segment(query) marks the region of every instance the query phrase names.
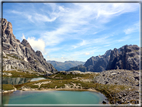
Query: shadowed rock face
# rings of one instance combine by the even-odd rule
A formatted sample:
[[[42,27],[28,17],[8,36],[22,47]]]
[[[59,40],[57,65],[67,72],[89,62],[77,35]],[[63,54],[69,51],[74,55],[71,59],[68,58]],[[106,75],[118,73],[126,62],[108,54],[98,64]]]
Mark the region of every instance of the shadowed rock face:
[[[101,55],[94,57],[90,57],[92,58],[88,59],[84,65],[87,69],[87,71],[97,72],[101,72],[105,70],[107,66],[109,61],[110,55],[111,50],[108,50],[108,52],[107,50],[105,54],[100,56]]]
[[[107,70],[118,69],[135,70],[139,70],[139,60],[141,55],[140,54],[140,47],[139,47],[136,45],[126,45],[118,49],[114,48],[114,50],[110,50],[106,51],[106,53],[105,54],[100,56],[100,55],[95,57],[93,56],[86,61],[84,65],[85,66],[78,66],[70,68],[68,71],[75,70],[81,70],[82,72],[86,71],[97,72],[101,72]]]
[[[3,36],[2,34],[3,42],[3,70],[6,71],[14,70],[27,71],[46,72],[51,72],[49,73],[57,72],[57,71],[51,64],[47,63],[42,54],[40,51],[34,51],[28,41],[25,39],[21,42],[15,38],[14,34],[13,36],[12,24],[5,19],[3,19],[1,23],[2,25],[2,30]]]
[[[111,51],[110,58],[110,60],[106,69],[107,70],[116,69],[120,69],[135,70],[139,70],[139,60],[140,56],[139,51],[140,53],[140,48],[136,45],[129,45],[131,46],[126,45],[124,46],[120,48],[119,47],[119,52],[118,49],[113,49],[115,50]]]
[[[104,55],[100,55],[95,57],[93,56],[86,61],[84,65],[80,65],[75,67],[70,68],[68,71],[77,70],[79,70],[83,72],[89,71],[94,72],[101,72],[105,70],[107,66],[109,61],[110,55],[111,50],[110,50],[106,51],[106,53]]]

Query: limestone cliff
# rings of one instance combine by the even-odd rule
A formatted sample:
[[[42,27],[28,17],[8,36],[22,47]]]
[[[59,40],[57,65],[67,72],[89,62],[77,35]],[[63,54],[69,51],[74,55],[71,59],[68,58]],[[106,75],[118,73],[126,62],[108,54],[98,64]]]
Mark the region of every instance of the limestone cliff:
[[[3,71],[10,71],[14,70],[21,71],[25,71],[34,72],[32,71],[47,73],[53,73],[58,71],[51,65],[52,64],[47,63],[42,54],[40,51],[34,51],[31,46],[26,39],[22,39],[24,40],[21,42],[17,39],[16,38],[13,33],[12,24],[5,19],[2,19],[0,23],[1,23],[2,27],[2,37],[3,59]]]

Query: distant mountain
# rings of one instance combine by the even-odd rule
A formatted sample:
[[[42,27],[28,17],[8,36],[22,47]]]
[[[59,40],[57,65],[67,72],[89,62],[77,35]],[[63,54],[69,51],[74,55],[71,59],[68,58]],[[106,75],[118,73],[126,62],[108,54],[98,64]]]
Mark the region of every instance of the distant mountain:
[[[118,69],[135,70],[139,70],[139,60],[141,55],[139,54],[140,50],[140,48],[136,45],[125,45],[118,49],[115,48],[114,50],[110,50],[106,51],[107,52],[103,55],[95,56],[95,57],[93,56],[86,61],[84,65],[78,66],[73,67],[68,70],[69,71],[75,70],[79,70],[83,72],[89,71],[94,72],[101,72],[107,70]]]
[[[87,68],[86,67],[82,65],[78,65],[78,66],[73,67],[65,71],[72,71],[77,70],[82,72],[86,72],[87,70]]]
[[[79,65],[83,64],[82,65],[85,63],[81,61],[68,61],[62,62],[52,61],[48,60],[47,62],[52,64],[58,71],[63,71],[67,70],[72,67]]]
[[[57,71],[51,64],[47,63],[45,59],[40,51],[34,51],[26,39],[22,39],[24,40],[21,42],[17,39],[15,37],[13,33],[12,24],[5,19],[2,19],[0,22],[2,29],[2,35],[3,53],[3,71],[10,71],[14,70],[24,72],[24,71],[31,72],[35,72],[52,73],[57,72]]]

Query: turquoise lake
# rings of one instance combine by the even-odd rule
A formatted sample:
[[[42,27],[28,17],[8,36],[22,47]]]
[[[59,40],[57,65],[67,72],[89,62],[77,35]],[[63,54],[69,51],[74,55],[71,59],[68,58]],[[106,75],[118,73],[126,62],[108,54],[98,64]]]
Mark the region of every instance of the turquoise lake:
[[[3,104],[102,104],[102,101],[106,99],[106,98],[103,94],[95,92],[85,91],[16,91],[10,94],[7,94],[3,95]]]

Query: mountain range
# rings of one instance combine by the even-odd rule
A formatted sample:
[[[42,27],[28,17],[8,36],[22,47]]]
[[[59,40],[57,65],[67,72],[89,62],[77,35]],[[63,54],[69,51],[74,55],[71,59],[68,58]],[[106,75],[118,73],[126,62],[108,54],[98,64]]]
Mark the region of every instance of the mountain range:
[[[88,71],[95,72],[101,72],[107,70],[118,69],[135,70],[139,70],[140,62],[139,62],[141,57],[140,52],[141,48],[136,45],[125,45],[118,49],[114,48],[113,50],[109,50],[103,55],[95,56],[95,57],[93,56],[86,61],[84,65],[80,65],[73,67],[66,71],[78,70],[84,72]]]
[[[84,62],[80,61],[67,61],[63,62],[53,61],[48,60],[47,62],[52,64],[58,71],[63,71],[67,70],[72,67],[82,64],[84,64]]]
[[[33,72],[46,73],[55,73],[59,71],[69,71],[78,70],[84,72],[88,71],[93,72],[101,72],[106,70],[119,69],[135,70],[139,70],[140,63],[140,59],[141,57],[140,52],[141,48],[136,45],[127,45],[123,46],[118,49],[114,48],[115,49],[106,51],[104,55],[94,56],[93,56],[86,61],[87,62],[75,61],[66,61],[64,62],[50,61],[45,59],[40,51],[34,51],[29,43],[26,39],[23,39],[21,43],[18,39],[17,40],[13,33],[12,24],[5,19],[2,19],[0,22],[2,29],[2,45],[3,67],[3,71],[12,71],[12,70]]]

